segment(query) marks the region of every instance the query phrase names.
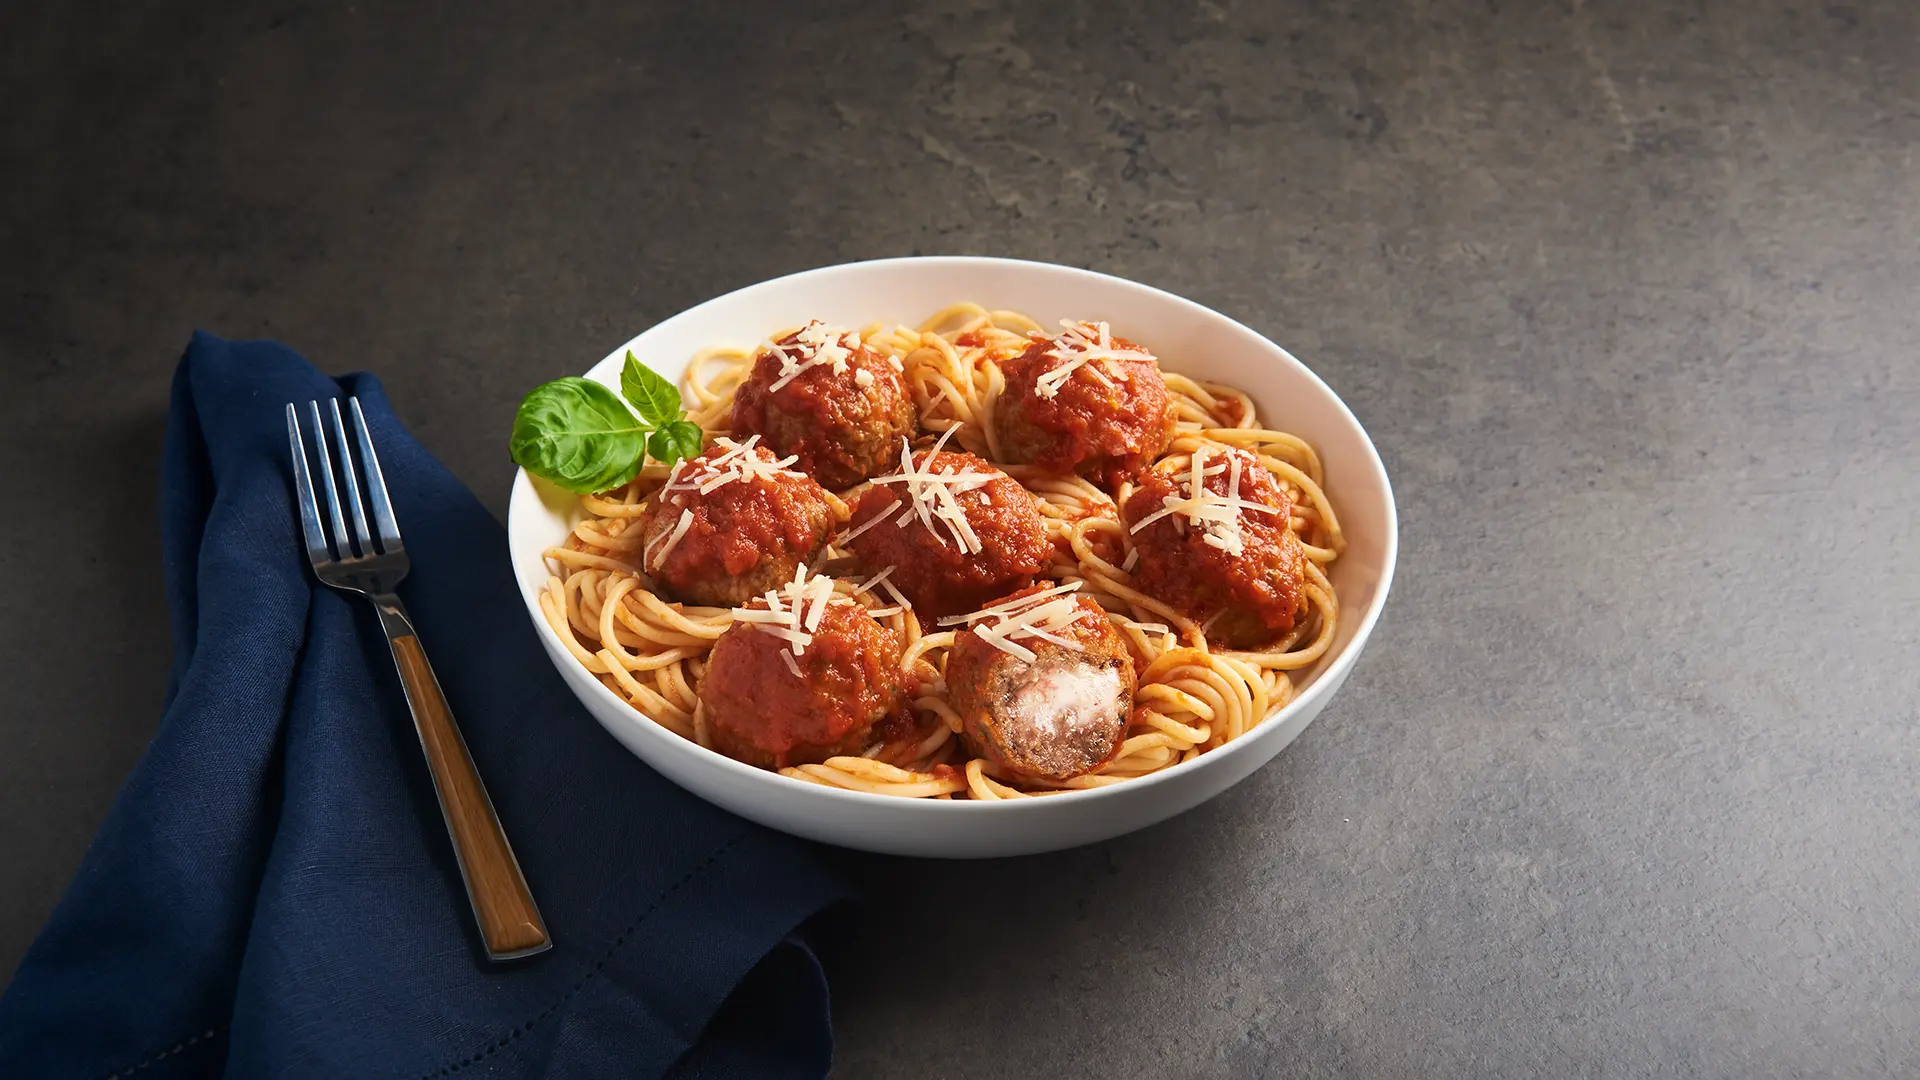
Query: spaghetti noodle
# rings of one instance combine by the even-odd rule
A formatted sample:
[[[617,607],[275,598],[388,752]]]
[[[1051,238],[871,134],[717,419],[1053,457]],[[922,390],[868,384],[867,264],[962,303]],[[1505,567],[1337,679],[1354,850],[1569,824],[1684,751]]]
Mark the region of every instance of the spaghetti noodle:
[[[834,594],[860,604],[905,642],[901,663],[921,691],[908,702],[918,725],[877,734],[861,752],[779,770],[794,779],[851,790],[914,798],[995,800],[1033,797],[1118,783],[1169,768],[1236,739],[1293,699],[1292,673],[1313,666],[1328,650],[1338,625],[1338,599],[1325,571],[1345,547],[1340,526],[1323,488],[1323,467],[1312,447],[1296,436],[1261,426],[1251,398],[1235,388],[1165,372],[1174,420],[1173,440],[1151,468],[1178,475],[1226,447],[1248,452],[1291,497],[1290,529],[1300,540],[1307,611],[1280,640],[1257,650],[1230,650],[1208,643],[1205,626],[1135,586],[1138,555],[1120,510],[1133,490],[1130,481],[1108,491],[1089,479],[1011,463],[999,466],[1036,498],[1054,551],[1045,576],[1099,605],[1133,654],[1138,677],[1131,718],[1118,755],[1092,773],[1056,783],[1015,776],[966,752],[943,678],[956,631],[923,621],[888,581],[857,576],[843,536],[814,559],[811,572],[832,577]],[[670,603],[649,586],[639,522],[670,471],[651,463],[629,485],[581,501],[587,515],[562,544],[544,552],[553,573],[539,604],[553,630],[578,662],[639,711],[680,736],[713,747],[698,693],[712,645],[733,624],[733,610]],[[869,325],[858,332],[860,342],[899,361],[924,428],[991,462],[1004,462],[993,418],[1006,384],[1000,363],[1024,350],[1043,328],[1023,314],[963,303],[944,308],[918,327]],[[753,351],[714,347],[692,358],[685,383],[688,415],[712,440],[728,436],[733,395],[752,369]],[[860,487],[834,501],[842,518]]]

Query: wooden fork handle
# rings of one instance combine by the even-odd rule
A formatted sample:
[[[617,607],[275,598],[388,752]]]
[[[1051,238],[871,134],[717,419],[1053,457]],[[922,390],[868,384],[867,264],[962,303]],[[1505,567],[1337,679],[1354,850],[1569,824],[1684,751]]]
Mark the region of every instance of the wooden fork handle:
[[[551,948],[551,939],[419,639],[397,598],[385,596],[376,599],[463,879],[490,960],[501,961],[534,955]]]

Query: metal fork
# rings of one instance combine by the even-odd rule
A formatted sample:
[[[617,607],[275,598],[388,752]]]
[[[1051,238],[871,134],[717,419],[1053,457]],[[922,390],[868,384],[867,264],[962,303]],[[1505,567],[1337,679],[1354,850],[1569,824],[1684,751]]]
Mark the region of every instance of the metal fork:
[[[409,571],[409,562],[365,419],[356,398],[348,400],[379,544],[370,531],[337,398],[329,401],[342,481],[353,528],[351,541],[328,447],[327,429],[317,400],[308,404],[315,433],[317,467],[323,482],[333,541],[331,548],[316,498],[296,405],[288,403],[286,413],[301,520],[308,557],[318,579],[326,585],[366,597],[379,613],[417,730],[464,883],[489,958],[498,962],[533,955],[550,949],[552,943],[516,859],[404,606],[393,591]]]

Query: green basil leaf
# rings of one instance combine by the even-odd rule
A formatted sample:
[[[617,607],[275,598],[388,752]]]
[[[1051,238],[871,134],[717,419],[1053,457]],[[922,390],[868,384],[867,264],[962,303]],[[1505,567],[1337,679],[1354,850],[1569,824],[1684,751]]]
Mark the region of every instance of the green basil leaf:
[[[511,459],[529,471],[575,493],[592,494],[615,488],[634,478],[644,463],[648,426],[641,424],[612,390],[599,383],[581,377],[567,377],[540,385],[527,395],[517,410],[510,441]]]
[[[630,349],[626,354],[621,379],[622,393],[648,425],[655,428],[661,428],[679,419],[682,414],[680,394],[670,382],[639,362]]]
[[[704,432],[692,421],[676,420],[654,432],[648,439],[647,450],[650,457],[662,464],[670,464],[683,458],[690,458],[699,454],[703,448]]]

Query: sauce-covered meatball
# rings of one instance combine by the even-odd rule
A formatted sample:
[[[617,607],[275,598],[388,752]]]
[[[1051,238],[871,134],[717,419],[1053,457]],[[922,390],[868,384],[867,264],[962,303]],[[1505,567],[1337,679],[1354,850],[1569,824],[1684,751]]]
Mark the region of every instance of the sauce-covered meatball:
[[[860,605],[840,596],[826,602],[818,622],[804,631],[810,616],[802,615],[796,627],[773,622],[737,621],[716,641],[698,690],[715,748],[731,757],[755,766],[776,768],[823,761],[835,755],[860,753],[877,723],[903,706],[902,646],[897,634],[874,620]],[[803,632],[808,639],[795,657],[791,638],[769,631],[769,626]],[[771,612],[764,598],[746,607],[748,611]]]
[[[1111,335],[1107,323],[1076,323],[1054,338],[1036,337],[1023,353],[1002,362],[1005,384],[993,417],[1001,456],[1012,462],[1033,464],[1056,473],[1079,473],[1111,487],[1138,474],[1166,449],[1173,429],[1170,394],[1154,357],[1139,346]]]
[[[1052,546],[1033,496],[1023,486],[975,455],[935,450],[916,451],[897,473],[879,478],[861,498],[852,515],[849,546],[871,574],[892,567],[891,582],[909,599],[922,621],[972,611],[991,598],[1029,584],[1049,564]]]
[[[764,447],[723,439],[713,448],[676,466],[667,484],[653,496],[640,525],[646,542],[641,554],[643,567],[667,595],[690,604],[728,607],[746,603],[750,598],[790,580],[797,566],[810,560],[826,542],[838,522],[829,493],[811,477],[792,469],[793,458],[776,460]]]
[[[957,636],[947,660],[946,679],[954,707],[963,721],[962,736],[970,752],[1019,777],[1061,781],[1093,771],[1112,759],[1123,743],[1136,689],[1136,673],[1125,643],[1099,607],[1090,600],[1057,593],[1044,582],[991,606],[1007,608],[1005,615],[988,616]],[[989,642],[1002,622],[1010,627],[1039,616],[1027,626],[998,631],[1007,648]]]
[[[1134,573],[1136,586],[1198,622],[1209,624],[1207,639],[1230,648],[1257,648],[1290,631],[1305,609],[1303,550],[1289,523],[1292,500],[1254,455],[1238,449],[1202,448],[1185,468],[1147,473],[1122,509],[1139,557]],[[1196,467],[1203,476],[1197,486],[1193,477]]]
[[[829,328],[817,321],[760,350],[749,378],[737,390],[730,424],[737,438],[757,434],[778,454],[797,456],[798,467],[832,490],[842,490],[886,469],[902,437],[911,437],[917,427],[917,413],[897,360],[862,343],[856,333]]]

